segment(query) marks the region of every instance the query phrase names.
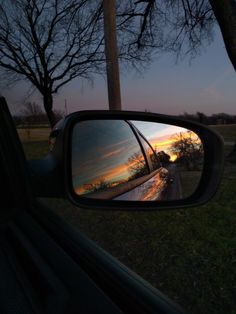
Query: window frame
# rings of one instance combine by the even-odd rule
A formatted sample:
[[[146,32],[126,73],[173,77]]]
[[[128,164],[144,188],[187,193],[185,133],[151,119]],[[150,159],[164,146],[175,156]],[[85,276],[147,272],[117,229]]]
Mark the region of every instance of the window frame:
[[[152,162],[149,155],[144,146],[142,143],[141,139],[145,141],[148,146],[149,146],[153,153],[156,158],[160,164],[160,168],[161,166],[161,164],[153,148],[143,134],[132,124],[130,124],[131,127],[133,131],[136,135],[141,146],[142,146],[143,152],[145,155],[146,161],[148,164],[150,172],[151,173],[157,169],[154,169]]]

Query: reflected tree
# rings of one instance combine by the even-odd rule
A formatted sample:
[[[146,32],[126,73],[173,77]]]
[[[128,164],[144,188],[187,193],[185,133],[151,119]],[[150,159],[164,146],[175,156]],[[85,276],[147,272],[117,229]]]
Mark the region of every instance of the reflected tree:
[[[94,183],[92,183],[84,184],[83,187],[85,191],[85,193],[89,193],[101,191],[104,191],[110,188],[111,188],[111,182],[107,181],[103,178],[101,178],[98,182]]]
[[[170,162],[170,155],[169,155],[163,151],[161,151],[157,153],[158,158],[162,165],[163,166],[167,166]]]
[[[148,174],[148,171],[146,163],[144,158],[143,155],[137,152],[138,153],[134,153],[131,157],[128,158],[128,162],[126,163],[131,174],[129,180],[132,180],[140,177],[144,175]]]
[[[157,169],[161,167],[162,166],[167,166],[170,162],[170,155],[169,155],[164,151],[159,151],[158,153],[157,145],[155,145],[154,149],[154,153],[151,155],[150,156],[153,166],[154,164],[154,169]]]
[[[187,170],[199,170],[199,168],[202,164],[203,158],[203,147],[201,141],[197,135],[193,132],[189,131],[185,133],[181,132],[173,137],[173,143],[171,146],[171,152],[177,156],[176,162],[180,164],[185,167],[186,167]]]

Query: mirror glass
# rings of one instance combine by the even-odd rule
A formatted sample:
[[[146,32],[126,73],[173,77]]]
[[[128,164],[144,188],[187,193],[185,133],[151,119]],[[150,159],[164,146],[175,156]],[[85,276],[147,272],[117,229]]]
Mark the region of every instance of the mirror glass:
[[[196,190],[203,170],[204,156],[203,146],[199,137],[192,131],[177,126],[152,122],[120,120],[88,120],[79,122],[74,126],[72,134],[71,155],[72,182],[75,193],[80,196],[88,198],[111,200],[140,201],[176,200],[188,197]]]

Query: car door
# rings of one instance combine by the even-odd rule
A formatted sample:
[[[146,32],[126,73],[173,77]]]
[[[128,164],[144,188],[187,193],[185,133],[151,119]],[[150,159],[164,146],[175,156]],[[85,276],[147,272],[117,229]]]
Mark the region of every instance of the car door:
[[[36,199],[32,192],[29,172],[22,148],[4,98],[0,100],[0,168],[5,177],[1,176],[0,181],[4,188],[1,192],[1,223],[0,270],[1,274],[0,289],[0,313],[27,313],[155,313],[182,313],[182,310],[163,295],[79,232],[71,227],[63,220]]]
[[[140,200],[144,201],[157,200],[162,200],[166,198],[166,194],[165,191],[167,190],[169,182],[168,179],[168,170],[162,167],[157,155],[150,144],[140,131],[135,127],[133,123],[129,121],[128,122],[134,133],[142,149],[143,154],[145,155],[145,159],[148,165],[149,175],[144,178],[143,182],[132,190],[125,193],[115,198],[117,200]]]

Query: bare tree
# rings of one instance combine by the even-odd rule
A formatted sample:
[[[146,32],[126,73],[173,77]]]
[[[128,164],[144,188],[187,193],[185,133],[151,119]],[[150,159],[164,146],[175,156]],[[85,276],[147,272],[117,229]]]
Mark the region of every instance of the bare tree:
[[[84,194],[86,193],[90,193],[94,192],[103,191],[107,190],[112,187],[112,186],[111,182],[105,180],[105,178],[102,178],[95,183],[89,183],[83,184]]]
[[[0,68],[2,69],[1,78],[13,82],[24,79],[41,93],[45,109],[52,127],[55,123],[55,116],[53,112],[53,96],[64,86],[76,77],[91,79],[94,73],[104,73],[105,67],[103,17],[102,8],[102,0],[28,0],[6,1],[0,0]],[[118,50],[120,61],[133,67],[145,65],[152,59],[153,53],[171,51],[178,56],[188,54],[192,56],[196,55],[203,44],[213,39],[212,31],[214,23],[218,21],[229,57],[232,63],[236,69],[236,1],[206,0],[116,0]]]
[[[133,51],[152,48],[152,51],[161,52],[171,51],[179,56],[184,53],[195,55],[204,42],[212,39],[212,27],[215,21],[214,13],[208,0],[200,0],[142,0],[134,1],[130,0],[126,5],[121,6],[119,14],[124,31],[129,27],[133,38],[129,45],[130,50]]]
[[[30,126],[33,124],[38,123],[43,120],[41,119],[46,117],[41,108],[37,103],[33,102],[27,102],[23,104],[23,108],[21,111],[22,115],[21,120],[25,128],[25,134],[28,140],[31,138],[31,130]]]
[[[24,116],[35,116],[43,114],[41,107],[36,103],[34,102],[28,102],[24,103],[22,111],[21,111]]]
[[[213,40],[213,27],[217,22],[221,31],[227,52],[234,68],[236,71],[236,2],[232,0],[223,1],[221,0],[136,0],[126,1],[121,8],[119,15],[122,19],[123,30],[129,27],[134,40],[130,44],[130,50],[142,49],[146,49],[151,46],[155,51],[164,52],[169,51],[173,52],[178,56],[184,56],[188,54],[195,56],[203,45]]]
[[[198,136],[193,132],[192,131],[188,131],[184,133],[181,132],[172,137],[173,142],[171,146],[171,152],[175,154],[177,157],[176,162],[181,164],[182,163],[186,168],[186,170],[197,170],[199,165],[201,165],[203,161],[203,157],[204,155],[202,143]]]
[[[0,0],[0,60],[1,78],[9,83],[16,82],[23,79],[30,83],[42,95],[44,107],[52,127],[56,121],[53,109],[53,96],[66,84],[77,77],[91,79],[94,73],[104,73],[105,68],[104,27],[103,19],[102,0],[26,0],[8,1]],[[134,39],[127,26],[126,18],[118,14],[117,17],[118,47],[119,58],[126,64],[134,65],[145,64],[151,59],[148,50],[129,49],[129,43]],[[118,7],[123,10],[124,0],[118,0]]]
[[[33,102],[28,101],[23,104],[23,108],[21,111],[21,118],[24,124],[31,124],[29,125],[36,124],[47,124],[48,122],[47,116],[44,111],[43,113],[42,107],[38,104],[34,102]],[[59,110],[54,110],[54,115],[57,121],[63,118],[63,113]]]
[[[132,180],[140,177],[148,173],[146,162],[142,154],[142,153],[137,152],[133,154],[128,158],[128,162],[126,164],[130,173],[130,176],[128,180]]]
[[[76,77],[90,78],[91,73],[100,72],[105,60],[102,46],[103,38],[101,23],[98,18],[101,13],[101,3],[96,1],[76,0],[18,0],[16,1],[0,1],[0,67],[5,70],[5,76],[10,82],[20,80],[23,78],[29,82],[39,91],[43,98],[44,107],[49,119],[51,125],[53,126],[56,121],[53,111],[53,95],[57,93],[62,87]]]

